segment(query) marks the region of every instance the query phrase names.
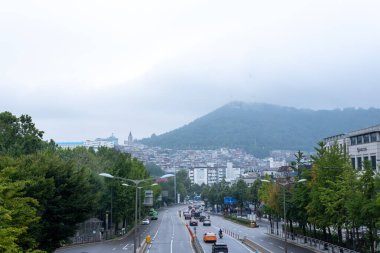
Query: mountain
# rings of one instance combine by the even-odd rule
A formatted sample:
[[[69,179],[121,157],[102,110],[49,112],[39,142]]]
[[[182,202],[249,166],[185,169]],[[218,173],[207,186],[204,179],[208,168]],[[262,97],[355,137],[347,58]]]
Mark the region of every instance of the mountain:
[[[351,108],[328,110],[320,110],[300,109],[260,103],[254,103],[232,102],[182,127],[164,134],[141,140],[141,143],[151,146],[157,146],[175,149],[214,149],[223,147],[234,148],[241,148],[258,157],[268,156],[269,151],[278,149],[312,151],[318,142],[327,137],[375,125],[380,123],[380,109],[373,108],[367,109],[359,109]]]

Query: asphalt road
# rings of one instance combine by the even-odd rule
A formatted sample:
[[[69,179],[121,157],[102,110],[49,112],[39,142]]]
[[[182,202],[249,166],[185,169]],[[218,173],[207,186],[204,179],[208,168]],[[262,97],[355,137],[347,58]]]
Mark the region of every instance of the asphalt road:
[[[186,210],[188,206],[177,206],[159,210],[159,219],[151,222],[149,225],[141,225],[141,242],[148,233],[152,237],[152,242],[145,250],[146,253],[193,253],[189,233],[185,225],[189,220],[185,221],[182,214],[180,218],[177,211],[182,210]],[[260,228],[250,228],[228,221],[219,216],[211,215],[211,226],[204,227],[200,221],[196,229],[196,235],[205,253],[211,253],[212,243],[203,243],[203,234],[206,232],[213,232],[217,234],[220,228],[228,230],[243,237],[245,236],[257,244],[271,252],[276,253],[280,253],[284,252],[284,241],[272,237],[266,234],[266,223],[259,223]],[[133,252],[134,244],[134,237],[132,233],[130,236],[102,242],[59,249],[54,252],[59,253],[113,253],[122,252],[124,253]],[[228,244],[229,252],[238,253],[255,253],[237,239],[236,239],[224,233],[223,239],[218,239],[218,242]],[[294,245],[288,243],[288,253],[312,253],[313,251]]]
[[[179,206],[169,208],[163,213],[163,217],[161,219],[162,222],[158,229],[152,238],[152,242],[147,248],[145,252],[148,253],[193,253],[191,244],[190,235],[184,223],[178,215]]]
[[[203,241],[203,237],[204,233],[209,232],[214,232],[217,236],[217,242],[220,243],[224,243],[228,245],[229,251],[229,252],[238,253],[255,253],[246,246],[239,241],[225,234],[224,235],[222,239],[219,239],[218,232],[220,228],[218,225],[218,221],[212,217],[211,218],[211,226],[203,226],[203,222],[198,222],[198,226],[192,226],[190,227],[196,235],[205,253],[211,253],[212,249],[212,244],[214,243],[206,243]],[[181,219],[183,223],[185,223],[189,224],[189,220],[184,220],[184,218],[182,215]],[[187,206],[181,208],[181,211],[187,210]]]
[[[211,215],[211,219],[216,228],[221,228],[226,229],[236,234],[238,234],[242,237],[245,236],[252,241],[266,249],[271,252],[276,253],[280,253],[284,252],[284,241],[274,238],[266,234],[267,228],[265,222],[258,222],[259,226],[258,228],[251,228],[231,222],[226,220],[222,217],[214,215]],[[314,251],[295,245],[288,243],[288,253],[313,253]]]

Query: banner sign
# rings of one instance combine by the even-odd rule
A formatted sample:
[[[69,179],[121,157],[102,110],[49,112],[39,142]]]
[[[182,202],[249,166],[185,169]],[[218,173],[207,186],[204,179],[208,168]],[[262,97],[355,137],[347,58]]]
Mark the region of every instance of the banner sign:
[[[144,206],[153,206],[153,191],[151,190],[145,190],[145,194],[144,203],[143,202]]]

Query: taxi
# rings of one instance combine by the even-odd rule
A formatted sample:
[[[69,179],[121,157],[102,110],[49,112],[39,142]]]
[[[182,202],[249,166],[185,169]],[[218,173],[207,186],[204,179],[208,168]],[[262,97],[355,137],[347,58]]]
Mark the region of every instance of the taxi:
[[[215,242],[217,241],[217,237],[215,233],[209,232],[205,232],[207,233],[204,233],[203,237],[203,241],[206,242]]]

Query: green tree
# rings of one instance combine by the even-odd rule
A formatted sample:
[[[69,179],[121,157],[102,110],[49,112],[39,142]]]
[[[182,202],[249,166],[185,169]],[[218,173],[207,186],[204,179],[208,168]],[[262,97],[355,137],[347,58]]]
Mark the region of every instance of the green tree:
[[[75,169],[72,163],[62,161],[57,155],[49,152],[45,152],[18,158],[15,165],[16,169],[8,169],[7,172],[12,180],[16,182],[28,178],[24,191],[26,196],[37,200],[39,204],[38,211],[40,218],[40,223],[29,226],[29,234],[34,237],[39,244],[39,248],[51,252],[60,246],[60,242],[72,236],[76,229],[76,224],[85,220],[94,212],[96,201],[96,195],[92,194],[95,190],[93,185],[90,183],[91,171],[85,168]]]
[[[37,245],[36,239],[29,235],[30,230],[30,226],[37,224],[39,220],[37,214],[38,202],[32,198],[24,196],[25,187],[28,182],[24,180],[14,181],[8,175],[15,170],[12,160],[4,157],[0,158],[0,159],[1,168],[0,171],[0,218],[1,222],[0,229],[0,252],[19,252],[23,250],[29,250],[36,249]]]
[[[364,224],[368,229],[367,235],[365,239],[366,245],[370,252],[373,253],[375,252],[375,243],[378,239],[376,222],[380,217],[380,207],[376,201],[376,196],[377,192],[376,191],[374,173],[372,169],[369,161],[364,161],[364,172],[360,179],[362,192],[363,204],[361,210],[361,215],[363,218]]]
[[[18,118],[9,112],[0,113],[0,155],[5,154],[14,156],[18,156],[24,154],[31,154],[37,151],[42,149],[46,144],[42,139],[43,135],[43,131],[38,130],[33,122],[31,117],[27,115],[23,115]]]
[[[342,242],[342,226],[344,221],[340,218],[344,213],[344,209],[341,208],[343,204],[341,201],[336,202],[336,194],[334,194],[338,189],[336,185],[337,180],[342,174],[345,169],[351,169],[347,154],[339,148],[340,147],[336,144],[327,149],[324,142],[320,142],[316,148],[316,155],[311,157],[313,158],[312,178],[310,184],[311,188],[310,195],[310,201],[306,208],[307,209],[309,222],[316,225],[319,228],[323,230],[325,240],[332,240],[331,230],[330,227],[335,227],[338,232],[338,242]],[[326,236],[328,231],[329,237]],[[329,213],[329,216],[324,214]],[[334,209],[334,205],[337,209]]]

